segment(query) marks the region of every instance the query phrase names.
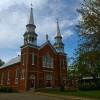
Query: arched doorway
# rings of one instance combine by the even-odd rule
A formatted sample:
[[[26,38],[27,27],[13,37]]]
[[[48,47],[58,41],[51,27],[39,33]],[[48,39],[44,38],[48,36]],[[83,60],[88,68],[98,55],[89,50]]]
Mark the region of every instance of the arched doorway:
[[[53,81],[52,77],[52,73],[47,73],[46,76],[46,87],[48,88],[52,88],[52,79]]]
[[[30,81],[29,86],[30,84],[30,89],[34,89],[35,87],[35,76],[36,75],[32,74],[30,76]]]

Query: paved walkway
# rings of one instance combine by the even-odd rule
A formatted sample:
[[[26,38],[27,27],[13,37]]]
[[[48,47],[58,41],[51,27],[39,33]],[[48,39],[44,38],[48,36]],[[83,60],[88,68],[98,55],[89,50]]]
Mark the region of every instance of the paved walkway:
[[[43,93],[38,93],[40,92],[36,93],[0,93],[0,100],[91,100],[93,99],[79,98],[73,97],[63,96],[51,94]]]

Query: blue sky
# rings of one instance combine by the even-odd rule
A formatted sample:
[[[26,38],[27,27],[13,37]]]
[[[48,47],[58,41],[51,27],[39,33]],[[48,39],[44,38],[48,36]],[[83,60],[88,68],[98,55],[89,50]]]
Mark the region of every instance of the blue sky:
[[[60,19],[59,20],[61,33],[63,37],[63,41],[65,45],[65,52],[69,55],[67,56],[72,57],[74,53],[74,50],[77,46],[77,42],[78,38],[77,33],[75,29],[75,25],[77,24],[80,19],[81,21],[81,16],[77,13],[76,9],[80,8],[80,3],[82,3],[82,0],[19,0],[0,0],[0,58],[6,62],[12,58],[18,56],[16,55],[20,54],[20,46],[23,45],[23,35],[26,30],[26,24],[28,23],[30,8],[30,3],[34,4],[33,5],[34,11],[34,17],[36,28],[36,32],[38,35],[38,44],[40,45],[45,42],[45,34],[49,34],[49,38],[52,44],[54,43],[54,37],[56,34],[56,18]]]

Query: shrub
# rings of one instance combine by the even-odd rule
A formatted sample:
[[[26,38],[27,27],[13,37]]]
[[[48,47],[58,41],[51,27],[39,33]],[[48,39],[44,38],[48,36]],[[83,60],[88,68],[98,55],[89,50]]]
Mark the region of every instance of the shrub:
[[[89,85],[91,84],[87,85],[80,85],[79,88],[81,90],[85,90],[83,91],[87,90],[85,91],[90,90],[96,90],[97,88],[95,84],[93,85]]]
[[[70,88],[65,88],[65,91],[70,92],[74,92],[78,91],[78,88],[72,87],[68,87]]]
[[[98,81],[97,79],[96,86],[99,91],[100,89],[100,78]]]
[[[64,92],[62,91],[65,91],[64,85],[61,85],[60,90],[60,91]]]
[[[5,93],[17,92],[15,90],[10,87],[0,87],[0,92],[7,92]]]

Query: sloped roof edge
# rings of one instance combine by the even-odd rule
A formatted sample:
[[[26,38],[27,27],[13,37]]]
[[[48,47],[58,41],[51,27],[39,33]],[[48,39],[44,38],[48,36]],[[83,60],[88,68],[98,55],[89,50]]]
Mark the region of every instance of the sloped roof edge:
[[[20,62],[21,60],[21,56],[20,56],[13,58],[2,66],[1,65],[0,69],[5,68],[9,66]]]

